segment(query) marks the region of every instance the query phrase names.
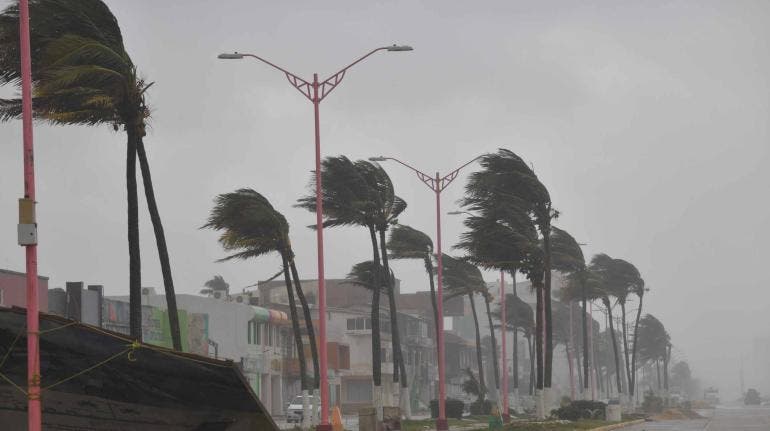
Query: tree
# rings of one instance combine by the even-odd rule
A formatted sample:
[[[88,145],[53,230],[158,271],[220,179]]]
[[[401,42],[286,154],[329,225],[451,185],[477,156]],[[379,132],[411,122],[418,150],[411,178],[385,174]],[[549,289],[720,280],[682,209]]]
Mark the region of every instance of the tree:
[[[637,337],[639,361],[643,364],[653,362],[657,365],[661,362],[666,362],[668,353],[668,347],[671,344],[670,337],[662,323],[651,314],[647,314],[640,319],[637,332]]]
[[[224,292],[225,298],[229,297],[229,283],[226,282],[221,275],[214,275],[211,279],[207,280],[204,284],[204,288],[199,292],[204,295],[212,295],[216,292]]]
[[[117,20],[102,0],[31,0],[29,4],[32,30],[31,39],[32,50],[33,110],[36,118],[58,125],[111,125],[116,131],[122,128],[127,136],[126,171],[129,267],[130,331],[132,338],[141,339],[141,263],[139,247],[138,204],[136,173],[136,161],[139,157],[146,199],[156,239],[164,283],[173,345],[176,350],[182,349],[175,294],[165,236],[158,209],[143,140],[150,109],[146,103],[145,94],[152,84],[141,78],[125,47]],[[4,10],[0,17],[0,84],[20,84],[18,5],[14,4]],[[21,117],[21,99],[2,99],[0,103],[0,120],[5,121]]]
[[[477,311],[475,301],[475,295],[480,294],[484,295],[486,292],[486,285],[477,267],[461,259],[455,258],[444,254],[442,258],[443,268],[443,280],[446,289],[444,297],[444,302],[456,297],[465,295],[469,299],[475,327],[477,363],[479,374],[479,383],[482,394],[486,393],[487,387],[485,381],[483,367],[481,337]],[[495,332],[490,328],[493,337]],[[483,402],[483,394],[479,400]]]
[[[551,388],[551,383],[553,350],[551,312],[551,258],[550,223],[558,214],[552,207],[549,193],[529,166],[517,155],[507,149],[499,149],[497,153],[483,156],[480,163],[483,170],[471,174],[466,190],[466,196],[462,201],[463,205],[470,208],[479,208],[502,205],[514,206],[517,212],[530,219],[542,236],[542,254],[540,252],[541,272],[539,276],[532,274],[530,280],[537,281],[542,288],[541,307],[538,307],[538,313],[543,315],[543,324],[545,331],[545,345],[543,374],[541,387]]]
[[[583,353],[582,376],[589,376],[588,331],[588,319],[587,304],[589,299],[593,299],[595,295],[589,294],[588,287],[590,274],[587,268],[580,244],[567,232],[552,225],[552,262],[553,268],[567,275],[570,287],[564,296],[567,301],[578,300],[582,302],[582,339]],[[584,377],[582,391],[587,394],[589,386],[589,379]]]
[[[397,216],[406,208],[406,203],[393,193],[392,183],[384,170],[380,166],[364,161],[353,162],[344,156],[325,158],[322,162],[323,187],[322,192],[324,227],[353,226],[365,227],[369,232],[372,249],[373,262],[383,262],[387,259],[381,259],[381,250],[385,250],[384,245],[378,245],[378,234],[382,243],[384,239],[384,232],[390,224],[395,223]],[[380,329],[380,289],[372,289],[372,333],[373,381],[375,388],[381,388]],[[405,370],[401,353],[398,333],[397,314],[392,286],[393,280],[386,279],[391,287],[387,291],[390,302],[391,324],[394,355],[394,382],[399,380],[399,370]],[[299,199],[297,206],[312,212],[316,212],[315,191]],[[386,269],[385,265],[375,265],[373,277],[377,280],[388,275],[379,273],[382,269]],[[381,390],[375,389],[375,397],[381,397]],[[375,406],[381,400],[375,398]],[[311,188],[314,184],[314,178],[311,182]]]
[[[298,282],[292,285],[292,272],[296,273],[296,268],[291,268],[294,256],[289,237],[289,225],[284,216],[274,208],[264,196],[251,189],[239,189],[234,192],[218,195],[207,222],[203,227],[221,232],[219,241],[225,251],[233,253],[219,261],[256,258],[275,252],[279,253],[282,261],[282,267],[289,305],[290,314],[300,368],[302,390],[307,391],[311,386],[307,376],[304,348],[294,293],[296,289],[298,296],[305,297]],[[315,382],[318,382],[318,358],[312,321],[307,303],[302,300],[302,307],[305,314],[305,323],[315,371]],[[303,417],[310,417],[305,411]]]
[[[438,338],[438,311],[434,278],[434,270],[432,257],[433,253],[433,243],[429,236],[418,230],[406,225],[395,225],[391,231],[390,237],[387,243],[387,247],[391,259],[418,259],[422,260],[427,274],[429,283],[436,335]]]

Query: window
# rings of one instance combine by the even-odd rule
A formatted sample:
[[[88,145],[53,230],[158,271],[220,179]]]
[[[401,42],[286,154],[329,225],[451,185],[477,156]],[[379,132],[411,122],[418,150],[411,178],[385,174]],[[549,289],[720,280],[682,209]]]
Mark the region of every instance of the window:
[[[339,369],[350,369],[350,351],[349,346],[339,345],[338,348],[338,356],[339,366],[338,364]]]
[[[247,322],[247,343],[251,345],[259,344],[259,326],[256,321],[252,320]]]
[[[347,401],[357,402],[362,401],[368,401],[372,400],[372,381],[368,379],[364,380],[353,380],[345,382],[345,396]]]
[[[262,344],[262,336],[263,324],[261,323],[257,323],[255,329],[255,344],[260,345]]]
[[[266,324],[268,338],[267,345],[269,346],[273,346],[274,334],[274,327],[268,323],[269,324]]]
[[[351,318],[347,319],[346,324],[347,330],[371,330],[371,319],[362,317],[357,318]]]

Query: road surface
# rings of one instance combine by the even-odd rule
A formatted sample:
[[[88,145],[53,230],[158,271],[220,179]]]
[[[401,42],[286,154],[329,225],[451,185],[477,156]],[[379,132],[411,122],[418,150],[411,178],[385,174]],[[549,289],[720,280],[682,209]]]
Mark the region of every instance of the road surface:
[[[711,419],[681,421],[677,420],[654,422],[649,422],[624,429],[624,431],[743,431],[770,431],[770,407],[722,406],[715,410]]]

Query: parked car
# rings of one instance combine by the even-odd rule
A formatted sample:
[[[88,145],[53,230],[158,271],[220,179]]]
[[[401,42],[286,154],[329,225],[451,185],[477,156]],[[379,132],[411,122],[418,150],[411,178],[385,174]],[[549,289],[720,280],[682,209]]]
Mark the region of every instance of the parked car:
[[[298,395],[288,404],[286,411],[286,421],[289,423],[301,423],[303,420],[303,395]],[[313,395],[308,394],[307,396],[309,408],[312,412],[313,399]],[[318,406],[317,413],[320,419],[320,399],[316,395],[315,399]]]

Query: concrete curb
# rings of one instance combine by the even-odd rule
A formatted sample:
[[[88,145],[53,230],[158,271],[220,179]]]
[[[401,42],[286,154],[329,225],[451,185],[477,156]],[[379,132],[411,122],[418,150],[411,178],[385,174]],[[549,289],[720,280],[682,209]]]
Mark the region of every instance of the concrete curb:
[[[591,429],[590,431],[610,431],[620,429],[631,426],[644,423],[646,421],[643,419],[636,420],[609,425]]]

